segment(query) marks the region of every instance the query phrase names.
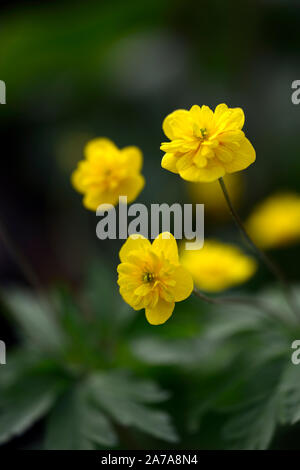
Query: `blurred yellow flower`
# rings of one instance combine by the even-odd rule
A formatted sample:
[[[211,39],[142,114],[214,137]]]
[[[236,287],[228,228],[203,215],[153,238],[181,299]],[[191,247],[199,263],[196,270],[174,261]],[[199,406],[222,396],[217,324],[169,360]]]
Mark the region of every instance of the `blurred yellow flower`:
[[[181,176],[184,180],[195,182],[212,182],[228,173],[233,173],[244,169],[254,162],[256,157],[254,149],[242,130],[244,123],[244,111],[240,108],[228,108],[226,104],[219,104],[213,112],[209,107],[204,105],[201,107],[197,105],[192,106],[190,110],[177,110],[168,115],[163,122],[163,130],[170,142],[162,143],[161,148],[165,153],[161,163],[162,167]]]
[[[300,240],[300,195],[291,193],[284,193],[271,196],[261,203],[257,207],[247,220],[246,227],[255,243],[261,247],[266,249],[289,244]]]
[[[204,243],[204,247],[200,250],[195,251],[189,250],[185,250],[180,258],[182,264],[192,275],[196,286],[201,289],[210,292],[218,292],[242,283],[248,280],[256,272],[257,264],[255,260],[241,252],[240,249],[232,245],[211,240]]]
[[[111,140],[104,138],[97,138],[90,141],[85,148],[85,159],[79,162],[77,169],[72,174],[71,181],[74,188],[79,192],[84,194],[83,203],[86,208],[95,211],[100,204],[109,204],[116,205],[120,196],[127,196],[127,202],[131,202],[136,198],[143,188],[145,183],[144,178],[140,173],[143,159],[141,151],[136,146],[129,146],[119,150]]]
[[[231,215],[218,182],[217,181],[209,184],[187,182],[187,188],[191,199],[194,203],[203,204],[205,205],[205,215],[211,215],[214,221],[218,219],[225,219]],[[229,191],[231,199],[235,206],[239,206],[243,198],[244,187],[241,174],[238,173],[234,174],[225,174],[224,181]]]
[[[175,238],[169,232],[164,232],[155,239],[152,245],[149,240],[139,235],[130,236],[122,247],[119,254],[121,262],[118,267],[119,276],[118,281],[120,288],[120,294],[127,303],[136,310],[145,309],[146,317],[149,323],[155,325],[161,324],[167,321],[172,314],[176,302],[186,299],[191,293],[193,289],[193,281],[191,275],[179,263],[177,244]]]

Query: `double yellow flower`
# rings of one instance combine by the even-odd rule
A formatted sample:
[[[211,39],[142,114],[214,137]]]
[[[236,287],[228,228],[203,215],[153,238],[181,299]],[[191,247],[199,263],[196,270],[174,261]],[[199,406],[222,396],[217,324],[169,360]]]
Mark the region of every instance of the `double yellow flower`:
[[[157,237],[152,244],[140,235],[130,236],[119,252],[121,262],[118,267],[120,294],[127,303],[136,310],[145,309],[147,321],[154,325],[162,324],[171,317],[176,302],[186,299],[192,293],[194,284],[201,289],[210,292],[217,292],[245,282],[253,275],[257,267],[256,262],[250,257],[243,254],[237,247],[214,241],[206,242],[203,249],[198,251],[185,251],[179,260],[177,242],[170,233],[165,232]],[[243,132],[244,114],[242,108],[230,108],[225,104],[219,104],[213,112],[208,106],[193,105],[189,110],[177,110],[167,116],[163,123],[163,129],[170,142],[161,143],[161,148],[165,153],[161,163],[162,167],[181,176],[184,180],[201,183],[214,182],[226,175],[245,169],[254,162],[256,157],[254,148]],[[127,196],[129,202],[133,201],[143,189],[145,181],[141,173],[142,165],[142,152],[136,147],[132,146],[119,149],[110,139],[98,138],[89,142],[85,149],[85,159],[79,163],[72,175],[72,184],[77,191],[83,194],[83,203],[86,208],[95,211],[100,204],[117,204],[120,196]],[[300,238],[300,198],[295,194],[268,199],[249,219],[247,225],[250,232],[259,245],[268,248]]]
[[[88,209],[95,211],[100,204],[108,204],[117,205],[120,195],[127,195],[128,202],[132,202],[139,194],[143,188],[145,183],[144,177],[141,174],[143,159],[142,153],[138,147],[130,146],[120,149],[110,140],[106,138],[96,138],[88,143],[85,148],[85,159],[79,162],[77,169],[73,173],[71,179],[73,186],[76,190],[84,195],[83,200],[83,205]]]
[[[245,169],[255,161],[255,152],[253,147],[242,130],[244,123],[244,114],[241,108],[228,108],[226,104],[221,104],[213,111],[207,106],[193,105],[190,110],[177,110],[167,116],[163,123],[163,129],[170,142],[161,144],[161,149],[166,153],[162,160],[162,167],[172,172],[177,173],[185,180],[196,182],[212,182],[228,173],[232,173]],[[120,150],[111,140],[104,138],[97,138],[88,143],[85,149],[85,159],[81,161],[72,176],[72,183],[75,189],[84,195],[83,204],[87,209],[94,210],[102,203],[106,203],[116,205],[120,195],[127,195],[128,202],[133,201],[143,189],[145,181],[141,174],[142,162],[142,152],[135,146],[126,147]]]
[[[170,171],[178,174],[185,180],[193,182],[213,182],[228,173],[233,173],[245,169],[256,160],[255,150],[250,142],[246,137],[242,129],[244,125],[244,111],[240,108],[228,108],[226,104],[219,104],[214,112],[207,106],[194,105],[188,110],[177,110],[167,116],[163,123],[163,131],[170,141],[162,144],[160,148],[165,152],[162,162],[162,167]]]
[[[174,309],[175,303],[186,299],[191,293],[193,289],[193,282],[191,274],[186,269],[182,267],[179,261],[177,245],[175,238],[169,232],[164,232],[157,237],[152,244],[145,238],[141,236],[130,236],[121,249],[119,254],[121,262],[118,266],[120,293],[125,301],[136,310],[145,309],[146,317],[150,324],[156,325],[164,323],[171,316]]]

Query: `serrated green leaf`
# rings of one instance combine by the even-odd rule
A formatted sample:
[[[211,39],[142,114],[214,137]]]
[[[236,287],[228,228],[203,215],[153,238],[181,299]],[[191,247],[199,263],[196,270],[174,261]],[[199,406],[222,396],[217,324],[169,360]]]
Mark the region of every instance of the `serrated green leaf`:
[[[10,309],[13,318],[21,329],[22,334],[28,345],[32,347],[36,346],[41,350],[51,351],[60,349],[64,343],[64,337],[61,329],[53,314],[50,310],[46,303],[42,305],[35,295],[34,295],[28,291],[18,289],[14,289],[5,294],[4,299]]]
[[[22,433],[26,430],[39,419],[44,416],[51,407],[59,391],[61,384],[55,377],[27,377],[16,382],[13,386],[8,389],[2,398],[0,412],[0,443],[3,443],[16,436]]]
[[[103,328],[110,331],[112,330],[115,332],[121,329],[129,323],[136,314],[134,310],[127,305],[120,296],[117,283],[117,273],[113,274],[111,270],[103,263],[93,263],[93,264],[88,274],[83,294],[86,301],[90,306],[97,319],[101,322]]]
[[[74,389],[69,391],[59,399],[48,419],[45,446],[46,449],[55,450],[86,450],[95,449],[95,444],[102,446],[115,446],[117,443],[117,437],[109,421],[103,413],[89,403],[87,395],[85,391],[85,383],[81,386],[78,386]]]
[[[279,399],[277,393],[272,396],[267,395],[240,412],[238,415],[230,419],[224,429],[224,438],[229,441],[235,449],[250,450],[266,450],[270,443],[276,428],[278,413]]]
[[[90,379],[90,389],[91,397],[96,404],[108,413],[118,422],[125,426],[133,426],[158,438],[172,442],[177,442],[177,435],[171,423],[169,416],[164,412],[147,407],[142,403],[154,403],[166,399],[167,395],[161,391],[152,382],[140,382],[123,373],[101,373],[93,375]]]
[[[282,424],[294,424],[300,421],[300,371],[299,366],[294,365],[290,364],[287,368],[282,378],[282,382],[280,387],[280,391],[282,395],[282,409],[281,420]]]
[[[209,322],[204,330],[203,334],[205,338],[213,340],[224,340],[237,334],[259,330],[262,326],[264,319],[262,315],[257,309],[250,305],[236,305],[234,304],[230,306],[226,305],[214,306],[212,309]]]

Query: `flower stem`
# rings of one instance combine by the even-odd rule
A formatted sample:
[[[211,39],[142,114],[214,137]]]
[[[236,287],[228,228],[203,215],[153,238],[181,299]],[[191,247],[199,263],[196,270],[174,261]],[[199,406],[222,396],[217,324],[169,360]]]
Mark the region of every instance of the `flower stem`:
[[[255,244],[247,232],[239,216],[233,206],[223,178],[219,178],[219,183],[231,214],[242,235],[250,247],[267,267],[274,276],[278,281],[281,286],[287,302],[290,308],[299,320],[299,315],[300,313],[294,301],[293,294],[290,286],[281,270],[270,258],[270,257]]]

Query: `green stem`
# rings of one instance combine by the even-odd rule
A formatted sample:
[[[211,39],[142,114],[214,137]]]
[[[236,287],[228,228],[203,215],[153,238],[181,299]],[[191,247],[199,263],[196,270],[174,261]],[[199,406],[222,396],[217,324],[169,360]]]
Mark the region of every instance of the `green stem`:
[[[299,315],[300,313],[294,301],[292,290],[284,275],[281,270],[270,258],[270,257],[255,244],[247,232],[239,216],[233,206],[228,192],[225,184],[223,178],[219,178],[219,183],[231,214],[242,235],[250,247],[267,267],[274,276],[278,281],[281,286],[287,302],[290,308],[297,318],[299,319]]]

